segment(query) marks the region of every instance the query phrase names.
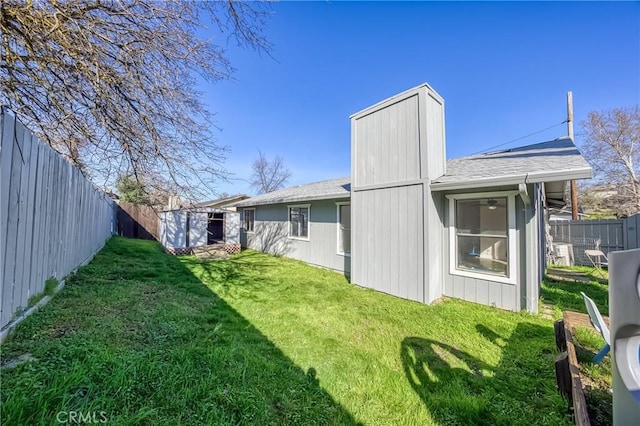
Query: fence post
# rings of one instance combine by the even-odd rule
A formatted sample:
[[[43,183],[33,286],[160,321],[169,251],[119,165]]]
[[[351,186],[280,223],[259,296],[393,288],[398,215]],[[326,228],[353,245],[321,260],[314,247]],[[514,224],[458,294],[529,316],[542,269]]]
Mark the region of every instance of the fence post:
[[[625,219],[623,228],[624,230],[625,250],[640,248],[640,213]]]

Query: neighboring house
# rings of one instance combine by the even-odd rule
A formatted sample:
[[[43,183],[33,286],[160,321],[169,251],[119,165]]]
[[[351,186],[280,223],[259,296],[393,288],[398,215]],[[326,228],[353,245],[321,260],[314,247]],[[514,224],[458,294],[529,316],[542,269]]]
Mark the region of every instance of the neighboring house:
[[[570,206],[565,206],[561,207],[548,207],[548,221],[555,221],[559,220],[564,221],[568,221],[572,220],[572,212]],[[584,213],[582,207],[579,207],[578,212],[578,220],[588,219],[589,215]]]
[[[161,244],[170,252],[176,254],[186,254],[191,253],[191,248],[215,244],[221,244],[227,252],[236,253],[240,251],[240,215],[233,204],[249,198],[246,194],[199,203],[175,209],[159,212],[159,231]]]
[[[291,257],[316,265],[344,272],[355,284],[419,302],[430,303],[445,295],[510,310],[536,312],[545,258],[544,205],[564,203],[565,181],[591,177],[591,168],[570,139],[564,138],[529,146],[445,161],[444,101],[432,88],[425,84],[388,99],[351,116],[352,176],[285,189],[245,200],[235,205],[243,211],[242,246]]]

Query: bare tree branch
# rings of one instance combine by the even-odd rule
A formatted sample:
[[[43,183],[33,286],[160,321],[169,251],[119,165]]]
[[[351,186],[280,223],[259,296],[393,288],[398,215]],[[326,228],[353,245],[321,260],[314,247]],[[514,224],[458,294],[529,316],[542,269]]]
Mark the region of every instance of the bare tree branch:
[[[129,175],[144,181],[145,188],[166,187],[167,180],[187,198],[194,198],[201,192],[213,189],[215,182],[228,174],[222,167],[226,148],[217,144],[210,131],[213,126],[211,114],[203,106],[200,93],[195,90],[197,75],[211,82],[231,77],[233,69],[219,40],[203,40],[198,34],[207,22],[242,46],[268,51],[269,45],[262,35],[270,11],[263,3],[226,1],[204,2],[160,0],[45,0],[35,1],[3,0],[0,4],[0,101],[17,113],[21,120],[45,141],[76,165],[99,186],[114,186],[117,176]]]
[[[583,141],[582,148],[583,152],[594,168],[595,174],[594,178],[596,183],[613,187],[617,190],[615,211],[619,217],[632,215],[640,212],[640,105],[629,108],[616,108],[606,111],[589,113],[587,119],[581,122]]]
[[[272,160],[268,160],[264,154],[259,151],[259,155],[252,165],[253,172],[250,181],[251,186],[260,194],[272,192],[283,187],[291,176],[291,173],[284,163],[284,161],[281,157],[277,156]]]

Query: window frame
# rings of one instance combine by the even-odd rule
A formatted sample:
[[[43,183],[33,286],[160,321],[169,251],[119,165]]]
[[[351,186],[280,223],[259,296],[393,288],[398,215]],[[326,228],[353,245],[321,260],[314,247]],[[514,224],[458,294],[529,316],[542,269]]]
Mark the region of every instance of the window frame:
[[[336,237],[337,235],[336,248],[336,253],[339,255],[349,257],[351,256],[351,251],[348,252],[340,251],[341,224],[341,220],[340,211],[341,206],[347,205],[351,206],[351,201],[342,201],[340,202],[336,202],[336,226],[337,230]],[[351,222],[350,224],[349,230],[350,238],[350,244],[351,242]]]
[[[246,234],[254,234],[255,232],[255,221],[256,209],[254,208],[244,208],[243,211],[243,228]],[[253,211],[252,229],[248,230],[246,226],[247,223],[246,214],[247,211]]]
[[[311,223],[310,217],[311,213],[311,204],[294,204],[292,205],[287,205],[287,219],[288,227],[287,234],[289,239],[297,240],[302,241],[310,241],[311,227],[310,225]],[[307,208],[308,212],[307,216],[307,236],[305,237],[292,235],[291,208]]]
[[[508,284],[517,284],[517,263],[518,257],[516,236],[517,238],[516,225],[515,198],[519,191],[503,191],[471,193],[449,194],[445,196],[449,201],[449,271],[451,275],[461,276]],[[507,248],[508,276],[503,276],[487,273],[464,270],[457,268],[457,249],[458,241],[456,229],[456,200],[463,200],[486,199],[485,198],[507,198]]]

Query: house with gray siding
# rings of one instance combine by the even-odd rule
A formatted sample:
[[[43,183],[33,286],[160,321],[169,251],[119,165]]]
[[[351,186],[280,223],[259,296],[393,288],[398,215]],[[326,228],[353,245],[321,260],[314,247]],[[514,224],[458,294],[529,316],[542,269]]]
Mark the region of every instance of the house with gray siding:
[[[350,224],[350,191],[349,176],[305,185],[288,188],[254,197],[235,205],[242,210],[243,220],[241,246],[277,255],[282,255],[305,261],[311,264],[350,274],[350,239],[351,235]]]
[[[351,115],[351,176],[285,189],[245,200],[235,205],[242,211],[241,245],[245,247],[294,258],[316,265],[342,272],[355,284],[404,298],[429,304],[444,295],[515,311],[537,312],[538,292],[545,265],[545,206],[564,204],[564,189],[568,180],[590,178],[592,169],[569,138],[446,161],[444,101],[429,85],[423,84]]]

